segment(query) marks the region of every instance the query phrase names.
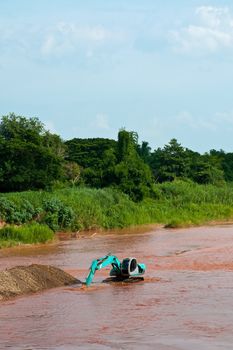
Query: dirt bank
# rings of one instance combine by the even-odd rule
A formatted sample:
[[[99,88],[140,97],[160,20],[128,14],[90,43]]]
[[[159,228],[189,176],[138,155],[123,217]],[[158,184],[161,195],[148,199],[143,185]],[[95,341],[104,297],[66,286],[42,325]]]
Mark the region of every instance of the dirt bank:
[[[78,283],[82,283],[72,276],[60,269],[49,265],[42,265],[34,264],[29,266],[17,266],[0,272],[0,301],[16,296],[41,291],[47,289]]]

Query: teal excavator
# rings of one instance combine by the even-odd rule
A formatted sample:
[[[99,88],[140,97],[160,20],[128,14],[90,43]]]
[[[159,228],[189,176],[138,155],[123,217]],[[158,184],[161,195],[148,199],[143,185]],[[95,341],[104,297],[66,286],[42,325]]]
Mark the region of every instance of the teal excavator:
[[[118,280],[122,281],[127,280],[131,277],[139,277],[145,273],[146,268],[145,264],[137,262],[136,258],[126,258],[121,262],[116,256],[109,254],[105,256],[95,260],[94,259],[90,267],[90,271],[86,279],[86,286],[90,285],[94,277],[96,271],[101,269],[109,265],[112,265],[112,268],[110,272],[110,277],[115,277],[117,281]]]

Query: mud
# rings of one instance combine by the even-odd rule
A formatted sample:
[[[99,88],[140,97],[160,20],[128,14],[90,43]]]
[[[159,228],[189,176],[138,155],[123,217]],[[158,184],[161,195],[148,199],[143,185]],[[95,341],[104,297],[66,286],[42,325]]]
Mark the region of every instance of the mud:
[[[0,272],[0,300],[5,300],[16,296],[23,295],[48,289],[58,287],[69,285],[81,282],[72,276],[58,268],[47,265],[43,265],[33,264],[29,266],[19,266]]]

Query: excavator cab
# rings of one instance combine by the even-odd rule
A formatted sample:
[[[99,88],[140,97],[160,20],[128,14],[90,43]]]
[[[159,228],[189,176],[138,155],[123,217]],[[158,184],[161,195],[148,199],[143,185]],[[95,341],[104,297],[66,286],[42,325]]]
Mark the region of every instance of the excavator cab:
[[[134,275],[139,273],[139,271],[138,266],[136,258],[124,258],[121,264],[121,272],[122,276],[126,276],[129,277],[130,275]]]

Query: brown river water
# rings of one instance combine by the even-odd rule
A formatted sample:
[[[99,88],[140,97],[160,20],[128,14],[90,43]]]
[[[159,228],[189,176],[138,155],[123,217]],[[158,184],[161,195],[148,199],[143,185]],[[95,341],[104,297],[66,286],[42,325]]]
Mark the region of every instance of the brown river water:
[[[141,229],[104,234],[95,234],[86,238],[63,240],[54,244],[32,248],[17,248],[0,251],[0,270],[14,266],[35,263],[56,265],[84,281],[91,261],[110,252],[120,258],[133,256],[148,266],[144,281],[130,284],[102,284],[102,280],[108,276],[110,267],[97,272],[93,284],[88,288],[74,286],[55,289],[6,301],[0,304],[0,349],[21,350],[39,349],[43,350],[48,349],[71,350],[78,349],[115,349],[198,350],[233,349],[233,226],[229,225],[214,226],[173,230],[157,228],[151,229]]]

